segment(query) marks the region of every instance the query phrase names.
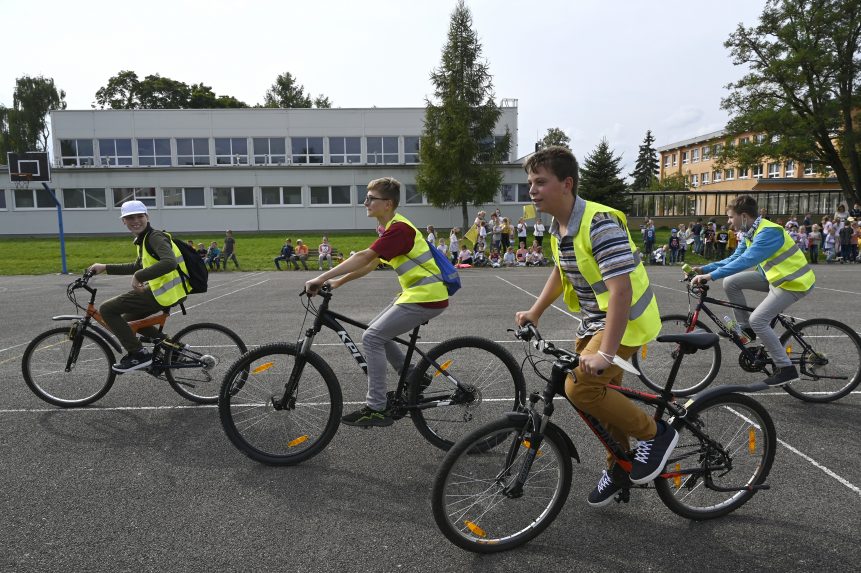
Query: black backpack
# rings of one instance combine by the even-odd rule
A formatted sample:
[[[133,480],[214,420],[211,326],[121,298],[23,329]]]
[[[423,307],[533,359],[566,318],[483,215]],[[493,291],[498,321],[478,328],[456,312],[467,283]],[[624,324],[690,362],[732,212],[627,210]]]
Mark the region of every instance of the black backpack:
[[[180,275],[186,294],[193,294],[206,293],[208,286],[208,270],[204,261],[197,252],[186,243],[175,239],[167,231],[162,231],[173,243],[179,250],[182,255],[189,274],[184,273],[178,266],[177,270]],[[151,251],[147,239],[143,241],[149,255],[158,260],[157,254]]]

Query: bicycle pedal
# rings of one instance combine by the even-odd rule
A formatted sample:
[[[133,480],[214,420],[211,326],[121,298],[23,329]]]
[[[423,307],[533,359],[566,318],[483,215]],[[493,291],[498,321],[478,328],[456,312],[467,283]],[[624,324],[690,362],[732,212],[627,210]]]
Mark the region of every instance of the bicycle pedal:
[[[618,503],[630,503],[630,490],[624,487],[615,497],[615,501]]]

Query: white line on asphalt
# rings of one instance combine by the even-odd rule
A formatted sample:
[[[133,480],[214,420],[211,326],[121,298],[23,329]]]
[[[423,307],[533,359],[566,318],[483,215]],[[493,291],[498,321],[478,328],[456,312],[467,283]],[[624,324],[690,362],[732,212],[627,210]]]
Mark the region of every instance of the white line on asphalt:
[[[651,286],[652,286],[665,289],[670,290],[677,292],[686,293],[687,291],[675,288],[669,287],[668,287],[654,283],[655,282],[650,282]]]
[[[521,287],[497,275],[494,276],[502,281],[532,297],[536,299],[539,298]],[[554,304],[550,305],[555,309],[572,318],[578,321],[578,322],[582,322],[582,320],[567,311],[559,307]]]
[[[854,294],[858,295],[861,294],[861,293],[851,291],[847,291],[822,287],[817,286],[815,290],[826,290],[834,292],[849,294]]]
[[[186,309],[189,310],[219,299],[236,293],[259,285],[269,281],[271,279],[265,279],[265,280],[235,290],[218,296],[201,302],[191,306],[187,306]]]
[[[11,346],[6,348],[0,349],[0,352],[2,352],[23,346],[27,344],[28,344],[28,342],[24,342],[16,345]]]
[[[820,463],[795,448],[784,441],[778,438],[778,442],[787,449],[796,454],[816,467],[848,488],[861,496],[861,489]]]

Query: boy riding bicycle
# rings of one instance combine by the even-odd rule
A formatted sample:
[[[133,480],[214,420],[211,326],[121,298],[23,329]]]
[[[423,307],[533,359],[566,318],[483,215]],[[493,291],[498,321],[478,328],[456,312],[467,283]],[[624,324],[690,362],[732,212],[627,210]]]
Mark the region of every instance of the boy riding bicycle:
[[[399,372],[403,367],[405,356],[393,338],[407,332],[441,314],[448,307],[448,293],[440,270],[434,260],[429,244],[411,222],[396,212],[400,196],[400,183],[390,176],[370,181],[364,203],[368,217],[375,217],[384,231],[370,247],[354,254],[341,264],[306,282],[306,292],[313,297],[326,281],[333,289],[367,274],[377,268],[381,261],[390,265],[396,271],[402,291],[396,300],[371,321],[362,338],[368,374],[367,405],[341,418],[344,424],[356,426],[389,426],[394,421],[387,409],[386,360]]]
[[[112,366],[114,372],[123,373],[144,368],[152,364],[152,356],[129,326],[127,321],[140,319],[182,302],[187,296],[178,269],[188,274],[182,255],[178,248],[165,233],[155,230],[150,226],[146,207],[141,201],[125,201],[121,207],[121,220],[128,230],[135,235],[134,244],[138,251],[138,257],[133,263],[119,264],[93,263],[88,270],[95,274],[106,272],[111,275],[133,275],[131,285],[133,290],[104,302],[99,309],[103,319],[127,351],[120,361]],[[145,336],[154,337],[160,335],[156,327],[149,327],[138,331]]]
[[[725,278],[724,288],[730,303],[747,306],[743,290],[748,289],[769,293],[752,314],[738,309],[733,310],[737,322],[749,339],[759,338],[775,365],[775,372],[763,382],[770,386],[781,386],[798,379],[799,375],[771,326],[772,320],[794,303],[807,295],[814,286],[815,278],[812,268],[808,265],[805,255],[783,227],[758,214],[756,199],[748,195],[741,195],[727,209],[729,224],[744,233],[744,240],[730,257],[692,270],[698,274],[690,281],[694,284]],[[748,271],[753,266],[756,270]]]
[[[614,362],[615,355],[627,360],[644,344],[654,339],[661,327],[657,303],[642,261],[634,254],[637,248],[628,231],[624,214],[615,209],[577,197],[579,176],[577,159],[566,148],[551,146],[534,153],[525,163],[532,201],[539,211],[554,216],[549,230],[555,266],[538,298],[529,310],[515,313],[515,321],[519,326],[529,322],[536,324],[543,313],[561,294],[569,309],[581,312],[581,324],[576,333],[576,350],[580,355],[580,365],[566,381],[565,390],[567,398],[579,408],[599,419],[619,443],[628,444],[630,435],[638,440],[629,477],[633,484],[646,484],[660,474],[678,439],[678,433],[662,421],[658,423],[627,398],[606,386],[621,383],[623,371]],[[613,458],[608,456],[610,471],[604,471],[598,484],[587,498],[591,506],[605,506],[625,484],[612,466]]]

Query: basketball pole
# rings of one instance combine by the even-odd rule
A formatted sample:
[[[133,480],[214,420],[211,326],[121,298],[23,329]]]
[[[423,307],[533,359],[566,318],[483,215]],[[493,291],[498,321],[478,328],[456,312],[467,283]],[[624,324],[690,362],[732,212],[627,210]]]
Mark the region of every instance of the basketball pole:
[[[68,274],[65,246],[64,232],[62,212],[61,204],[58,200],[54,191],[46,182],[42,182],[43,188],[49,192],[57,208],[61,257],[62,274]]]

